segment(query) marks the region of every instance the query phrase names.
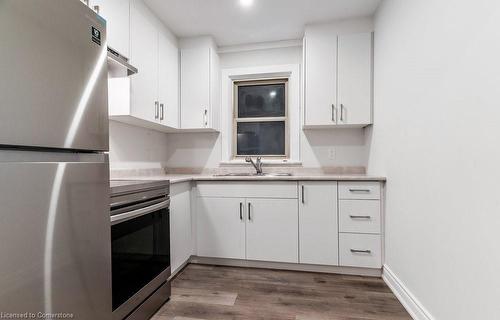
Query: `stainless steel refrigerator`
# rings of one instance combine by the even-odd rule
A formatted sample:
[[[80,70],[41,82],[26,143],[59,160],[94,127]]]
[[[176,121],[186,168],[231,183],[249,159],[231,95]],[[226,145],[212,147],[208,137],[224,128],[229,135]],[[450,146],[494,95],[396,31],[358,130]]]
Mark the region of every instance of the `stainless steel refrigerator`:
[[[36,319],[56,314],[55,318],[92,319],[111,319],[111,282],[109,192],[108,136],[106,41],[106,22],[78,0],[0,0],[0,312],[4,318],[14,314]]]

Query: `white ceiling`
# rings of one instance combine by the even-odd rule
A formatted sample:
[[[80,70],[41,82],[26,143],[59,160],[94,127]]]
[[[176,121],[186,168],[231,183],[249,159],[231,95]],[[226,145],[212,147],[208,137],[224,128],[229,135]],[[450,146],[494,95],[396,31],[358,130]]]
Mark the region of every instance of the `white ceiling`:
[[[203,35],[213,35],[219,46],[223,46],[281,40],[298,39],[302,37],[305,24],[357,17],[368,16],[374,13],[381,0],[255,0],[252,6],[244,8],[240,4],[240,0],[144,0],[148,5],[178,37],[185,37]]]

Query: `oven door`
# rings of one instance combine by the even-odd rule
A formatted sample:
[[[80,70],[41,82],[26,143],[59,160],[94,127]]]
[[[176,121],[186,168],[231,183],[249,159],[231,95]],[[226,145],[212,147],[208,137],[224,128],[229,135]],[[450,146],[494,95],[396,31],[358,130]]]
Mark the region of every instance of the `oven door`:
[[[111,216],[112,252],[112,291],[113,319],[123,319],[136,308],[157,289],[166,282],[170,274],[169,214],[169,199],[142,207],[135,206],[128,211]]]

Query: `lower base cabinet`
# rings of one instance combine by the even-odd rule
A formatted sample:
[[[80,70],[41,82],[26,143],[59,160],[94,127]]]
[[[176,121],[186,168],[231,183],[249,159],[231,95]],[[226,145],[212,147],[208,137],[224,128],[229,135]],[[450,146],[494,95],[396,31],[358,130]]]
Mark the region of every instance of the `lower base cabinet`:
[[[363,234],[340,233],[339,238],[339,245],[340,251],[339,253],[341,266],[363,267],[368,268],[380,268],[382,264],[381,258],[382,256],[381,239],[381,235]]]
[[[192,229],[191,210],[191,182],[186,182],[184,183],[172,184],[170,191],[171,200],[170,211],[170,237],[171,241],[170,245],[171,257],[171,270],[173,274],[188,260],[193,253]]]
[[[337,196],[337,182],[327,181],[308,181],[299,183],[299,223],[300,263],[338,266],[338,231]]]
[[[208,198],[200,197],[197,201],[197,248],[199,256],[220,258],[245,259],[245,232],[244,205],[245,199],[241,198]]]
[[[235,259],[269,262],[296,263],[320,266],[332,266],[380,269],[382,265],[383,247],[381,197],[381,185],[377,182],[300,181],[302,182],[275,182],[271,183],[257,182],[246,183],[238,182],[202,182],[197,185],[196,221],[197,255],[201,257]]]
[[[199,256],[208,257],[298,263],[298,212],[296,199],[256,199],[199,197],[197,207],[197,247]]]
[[[294,263],[298,263],[298,211],[296,199],[246,199],[247,216],[246,227],[246,259],[253,260]]]

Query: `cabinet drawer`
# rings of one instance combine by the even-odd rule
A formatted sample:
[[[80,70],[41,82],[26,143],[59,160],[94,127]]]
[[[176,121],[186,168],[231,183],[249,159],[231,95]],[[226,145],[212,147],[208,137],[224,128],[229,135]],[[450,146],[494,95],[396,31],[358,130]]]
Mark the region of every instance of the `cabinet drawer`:
[[[339,228],[340,232],[353,233],[367,233],[378,234],[381,232],[380,205],[380,200],[339,200]]]
[[[341,266],[361,267],[380,268],[382,264],[381,257],[381,235],[359,234],[340,233],[339,238],[339,260]]]
[[[197,182],[198,197],[232,197],[255,198],[285,198],[296,199],[298,198],[297,187],[297,182],[277,181],[268,182],[266,181],[244,181],[230,182],[214,181],[216,182],[206,181],[206,182]]]
[[[357,182],[351,181],[353,182],[339,182],[339,199],[376,199],[374,200],[380,199],[380,182]]]

